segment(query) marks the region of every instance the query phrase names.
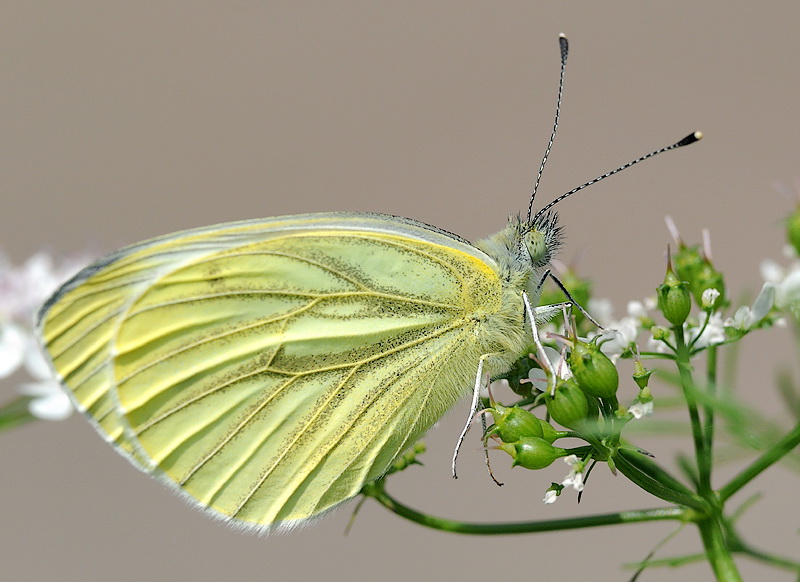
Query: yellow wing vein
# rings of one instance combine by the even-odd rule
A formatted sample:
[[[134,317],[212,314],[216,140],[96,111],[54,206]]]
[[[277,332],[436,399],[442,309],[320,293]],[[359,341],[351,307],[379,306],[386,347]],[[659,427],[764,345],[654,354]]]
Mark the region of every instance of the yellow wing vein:
[[[392,455],[394,459],[409,446],[409,439],[432,393],[435,381],[422,383],[428,387],[424,391],[421,402],[413,419],[414,421],[406,424],[407,428],[404,432],[403,439]],[[326,452],[332,450],[335,444],[341,441],[346,436],[348,431],[355,425],[358,419],[366,413],[368,407],[364,407],[360,413],[350,424],[347,430],[343,432],[337,440],[326,447]],[[380,435],[387,441],[392,431],[382,430],[376,430],[369,442],[374,442]],[[369,468],[373,465],[375,458],[380,451],[380,447],[374,447],[374,453],[370,456]],[[397,409],[410,400],[416,394],[410,390]],[[349,464],[341,470],[342,475],[359,459],[356,455]],[[441,368],[431,365],[435,373],[432,378],[438,378]],[[392,416],[387,414],[386,421],[380,426],[384,427],[392,420],[397,420]],[[310,470],[301,483],[295,489],[297,489],[313,474]],[[335,485],[336,481],[331,481],[325,491],[327,492]],[[320,494],[315,509],[324,498],[325,494]],[[376,394],[376,398],[381,395],[386,391]]]
[[[298,375],[287,380],[280,388],[270,395],[263,401],[249,414],[221,441],[208,453],[194,465],[184,478],[180,481],[179,485],[184,486],[194,474],[212,458],[242,430],[255,416],[287,387],[301,375]],[[228,482],[229,478],[221,484],[212,494],[212,496],[216,494],[224,484]],[[230,474],[235,474],[235,471]]]
[[[277,317],[268,318],[257,322],[203,338],[174,350],[139,367],[132,371],[126,376],[120,379],[117,384],[121,385],[129,381],[135,376],[156,365],[164,362],[169,359],[189,350],[244,331],[288,319],[313,307],[320,300],[313,300],[310,303],[291,312]]]
[[[278,388],[263,402],[259,404],[256,410],[239,424],[223,442],[202,459],[190,470],[189,475],[183,480],[182,484],[204,464],[219,451],[226,442],[235,436],[247,423],[250,419],[294,381],[310,374],[341,370],[351,367],[359,368],[364,365],[428,340],[458,328],[457,324],[418,339],[360,361],[337,365],[299,373],[293,373],[277,370],[270,367],[273,357],[268,365],[240,376],[225,383],[214,387],[186,402],[182,403],[174,408],[164,412],[157,421],[153,421],[136,433],[137,436],[142,434],[146,428],[151,428],[159,422],[187,407],[192,404],[212,395],[217,391],[237,381],[266,372],[271,372],[291,377]],[[187,440],[203,430],[204,426],[198,426],[194,432],[186,435],[184,439],[173,444],[173,450],[180,447]],[[298,438],[309,427],[307,425],[298,431]],[[274,465],[270,470],[274,469]]]
[[[69,350],[85,339],[100,327],[120,315],[121,315],[124,310],[124,301],[123,304],[117,309],[92,324],[79,334],[76,338],[65,345],[62,349],[57,352],[51,352],[51,356],[54,361],[65,354]],[[55,341],[61,334],[61,332],[54,337],[48,340],[48,350],[51,343]],[[113,302],[110,302],[106,305],[109,305]]]
[[[327,404],[335,398],[361,366],[361,364],[356,364],[348,374],[339,382],[337,387],[331,391],[330,395],[325,402],[305,425],[296,432],[294,437],[289,444],[284,449],[272,465],[265,470],[263,474],[247,494],[235,510],[231,513],[231,517],[235,517],[249,501],[267,478],[291,450],[293,445],[305,434],[312,422],[322,414]],[[249,460],[252,456],[244,459],[240,466]],[[244,426],[240,425],[235,432],[238,432]],[[218,487],[214,494],[221,489]],[[259,407],[259,412],[260,410],[264,407]]]
[[[85,279],[82,284],[68,292],[70,300],[67,303],[61,300],[51,305],[46,314],[49,321],[61,315],[66,310],[72,307],[77,301],[89,298],[93,296],[121,289],[127,287],[134,287],[141,284],[145,284],[150,282],[153,278],[148,276],[140,279],[119,282],[109,285],[101,285],[93,280],[91,285],[85,284],[89,279]]]
[[[356,371],[364,365],[383,357],[409,348],[443,334],[458,328],[458,325],[453,325],[438,331],[437,333],[428,335],[415,341],[406,343],[392,350],[388,350],[378,355],[371,358],[354,363],[354,369],[340,382],[338,387],[332,391],[331,396],[327,399],[326,404],[335,398],[348,380]],[[269,467],[247,495],[236,510],[231,516],[235,517],[255,494],[258,489],[291,449],[293,444],[297,442],[309,429],[314,420],[323,412],[325,405],[319,408],[317,413],[302,427],[297,430],[295,437],[273,464]],[[383,392],[377,392],[376,397],[382,393]]]
[[[211,396],[216,392],[247,378],[253,377],[268,371],[279,349],[275,349],[269,360],[265,365],[246,374],[242,374],[219,385],[213,386],[207,390],[176,406],[164,412],[160,415],[139,426],[134,434],[138,437],[146,431],[174,414],[183,410],[207,397]],[[205,427],[200,426],[194,434]],[[295,374],[295,376],[301,376],[301,374]],[[189,438],[194,435],[189,435]]]

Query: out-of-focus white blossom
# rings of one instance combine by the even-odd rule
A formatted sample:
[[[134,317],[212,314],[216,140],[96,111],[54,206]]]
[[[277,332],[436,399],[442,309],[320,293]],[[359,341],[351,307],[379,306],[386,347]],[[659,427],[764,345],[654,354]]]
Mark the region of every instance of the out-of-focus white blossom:
[[[653,414],[654,405],[652,400],[647,402],[642,402],[638,401],[633,403],[628,409],[627,412],[632,414],[635,419],[640,419],[645,416],[649,416]]]
[[[774,303],[777,308],[783,311],[790,311],[796,315],[800,312],[800,263],[794,262],[790,268],[786,269],[771,260],[764,260],[761,265],[761,272],[762,276],[767,283],[771,283],[775,288],[775,294]]]
[[[31,397],[28,410],[35,416],[45,419],[61,419],[70,415],[72,408],[70,402],[41,353],[34,336],[34,318],[40,306],[55,290],[62,283],[77,271],[86,260],[81,258],[56,264],[51,256],[45,253],[37,253],[20,266],[16,267],[0,252],[0,379],[5,378],[22,369],[26,371],[33,381],[22,383],[18,388],[20,394]]]
[[[685,323],[684,328],[688,343],[695,349],[705,348],[714,345],[722,344],[726,339],[724,322],[721,313],[717,312],[713,312],[709,315],[706,311],[700,314],[700,319],[698,325],[689,326]]]
[[[763,286],[761,291],[751,307],[745,306],[740,307],[735,313],[732,319],[726,320],[725,325],[744,331],[749,330],[766,316],[772,308],[776,300],[776,285],[767,281]]]
[[[597,305],[604,307],[603,318],[598,320],[605,326],[600,339],[600,350],[614,362],[635,342],[642,327],[643,320],[649,317],[644,302],[630,301],[627,306],[627,315],[619,320],[615,321],[611,319],[610,302],[602,302],[598,301]]]

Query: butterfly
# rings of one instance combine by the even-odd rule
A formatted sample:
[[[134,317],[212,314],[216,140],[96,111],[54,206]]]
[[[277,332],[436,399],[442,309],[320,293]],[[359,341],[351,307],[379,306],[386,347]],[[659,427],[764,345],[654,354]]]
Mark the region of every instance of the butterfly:
[[[73,401],[106,440],[137,467],[169,485],[214,516],[262,532],[287,529],[311,520],[358,494],[365,484],[377,479],[456,402],[473,393],[473,410],[477,409],[479,390],[489,379],[505,373],[536,339],[536,322],[547,307],[535,306],[549,263],[559,245],[561,229],[552,205],[597,179],[554,200],[532,216],[511,218],[505,229],[474,244],[450,232],[410,219],[370,213],[321,213],[242,221],[184,231],[125,247],[89,265],[61,287],[40,309],[37,326],[40,342]],[[651,156],[696,141],[696,134],[610,172],[600,179]],[[563,36],[559,104],[568,43]]]

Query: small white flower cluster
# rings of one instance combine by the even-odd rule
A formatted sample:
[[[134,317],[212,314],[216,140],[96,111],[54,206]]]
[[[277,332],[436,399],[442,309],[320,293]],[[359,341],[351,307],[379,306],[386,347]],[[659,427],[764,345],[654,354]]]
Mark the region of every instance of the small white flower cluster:
[[[555,503],[563,489],[571,487],[577,492],[583,491],[584,487],[584,471],[585,465],[575,454],[563,457],[563,461],[570,466],[570,470],[566,477],[562,480],[560,487],[556,484],[546,491],[543,501],[546,504],[550,504]]]
[[[690,318],[683,326],[687,343],[694,349],[701,349],[724,343],[727,339],[726,328],[745,332],[753,328],[767,316],[774,304],[781,308],[780,300],[787,308],[800,309],[800,262],[796,270],[783,278],[789,284],[766,282],[752,306],[742,306],[735,313],[733,317],[723,318],[722,312],[711,310],[719,295],[716,289],[707,289],[703,294],[703,304],[708,307],[695,318]],[[655,308],[655,299],[647,298],[642,302],[630,301],[627,309],[628,315],[619,320],[599,319],[605,328],[601,335],[601,350],[615,362],[624,351],[635,344],[644,322],[652,322],[648,312]],[[665,353],[670,351],[669,347],[662,341],[651,336],[647,339],[647,350]],[[669,338],[672,331],[660,330]],[[797,289],[790,289],[795,284]],[[604,312],[609,313],[607,307]]]
[[[610,303],[607,299],[590,299],[589,306],[590,313],[595,313],[598,320],[604,327],[602,334],[600,348],[612,361],[616,362],[623,352],[635,343],[644,322],[650,320],[648,312],[656,307],[656,302],[654,298],[646,298],[643,302],[635,301],[630,301],[627,306],[627,315],[619,320],[613,320],[611,316],[613,312]]]
[[[86,261],[81,259],[66,261],[56,266],[52,257],[44,253],[37,253],[21,266],[14,267],[4,254],[0,253],[0,379],[6,378],[23,368],[34,380],[22,383],[17,389],[21,394],[31,397],[29,412],[39,418],[53,420],[64,419],[72,413],[72,406],[43,356],[35,340],[33,329],[36,312],[45,299]]]

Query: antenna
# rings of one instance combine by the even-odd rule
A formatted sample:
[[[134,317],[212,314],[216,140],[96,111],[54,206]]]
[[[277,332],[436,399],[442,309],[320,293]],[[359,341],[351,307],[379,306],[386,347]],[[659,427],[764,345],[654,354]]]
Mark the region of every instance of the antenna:
[[[527,221],[530,222],[534,200],[539,186],[545,164],[547,160],[553,145],[558,126],[563,92],[565,70],[568,53],[568,40],[562,32],[559,36],[559,41],[561,57],[561,67],[557,101],[556,110],[552,133],[549,139],[545,154],[540,165],[530,199],[527,215]]]
[[[553,206],[575,193],[589,186],[624,170],[645,160],[661,153],[689,145],[698,141],[703,137],[701,131],[696,131],[673,144],[659,149],[638,158],[581,185],[563,194],[540,209],[529,223],[534,223]]]

